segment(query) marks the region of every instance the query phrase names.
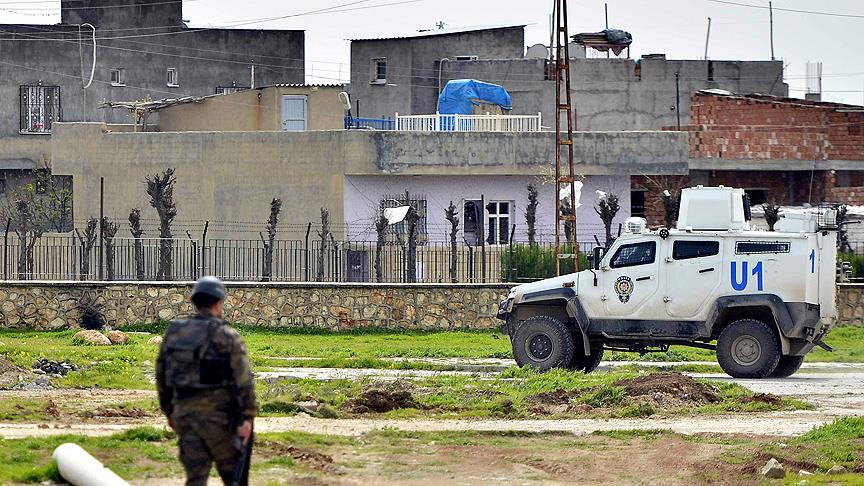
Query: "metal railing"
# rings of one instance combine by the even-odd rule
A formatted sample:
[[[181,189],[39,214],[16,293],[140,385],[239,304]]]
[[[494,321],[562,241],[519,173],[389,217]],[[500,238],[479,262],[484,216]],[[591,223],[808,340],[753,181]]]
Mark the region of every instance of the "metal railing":
[[[344,129],[360,129],[383,130],[393,130],[395,125],[394,121],[391,117],[371,118],[366,118],[346,116],[344,118]]]
[[[387,242],[379,248],[376,242],[329,241],[324,247],[318,240],[275,240],[271,253],[261,240],[194,239],[115,238],[103,246],[96,244],[88,250],[76,238],[68,236],[42,236],[29,248],[11,234],[3,239],[0,257],[0,278],[7,280],[46,280],[69,281],[97,280],[138,281],[168,280],[189,281],[204,275],[214,275],[228,281],[337,282],[369,282],[398,283],[411,282],[410,273],[411,258],[407,245],[399,242]],[[459,242],[454,252],[448,242],[427,242],[416,247],[414,282],[429,283],[453,282],[460,283],[491,283],[534,280],[554,275],[554,250],[550,243],[471,246]],[[166,277],[162,251],[164,243],[171,260]],[[580,251],[589,253],[592,243],[580,243]],[[451,273],[451,258],[456,256],[455,267]],[[380,258],[380,272],[376,266],[376,258]]]
[[[400,115],[396,112],[396,131],[405,131],[435,132],[442,131],[465,132],[537,132],[541,131],[542,114],[532,115],[499,115],[495,114],[477,115],[447,114],[413,115]]]

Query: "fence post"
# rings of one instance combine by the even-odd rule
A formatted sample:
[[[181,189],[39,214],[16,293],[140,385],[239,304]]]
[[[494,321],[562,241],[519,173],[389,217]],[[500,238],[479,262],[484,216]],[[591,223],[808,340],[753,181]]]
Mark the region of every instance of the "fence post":
[[[9,276],[8,259],[8,240],[9,232],[11,224],[11,218],[8,218],[4,234],[3,264],[4,266],[4,280],[9,280]]]
[[[485,238],[485,233],[486,219],[485,214],[486,210],[485,199],[485,195],[481,195],[481,222],[480,229],[481,259],[481,282],[486,284],[486,261]]]
[[[307,228],[305,236],[304,257],[304,281],[309,283],[309,237],[311,229],[311,222],[308,222]]]
[[[516,224],[513,224],[512,227],[509,240],[509,247],[508,270],[508,282],[514,282],[513,276],[514,268],[513,254],[514,246],[514,239],[516,227]]]

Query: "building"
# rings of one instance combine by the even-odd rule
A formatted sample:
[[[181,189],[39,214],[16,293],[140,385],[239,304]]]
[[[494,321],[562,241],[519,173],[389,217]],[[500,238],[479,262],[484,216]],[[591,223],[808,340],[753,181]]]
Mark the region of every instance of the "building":
[[[689,136],[689,176],[670,185],[722,185],[745,188],[754,207],[768,203],[783,206],[815,205],[824,202],[864,205],[864,113],[864,107],[859,106],[762,95],[739,95],[710,89],[694,93],[691,98],[692,109],[691,124],[681,127]],[[635,198],[644,202],[646,215],[652,223],[661,223],[662,205],[659,198],[660,188],[648,178],[634,175],[632,182]]]
[[[252,86],[282,83],[302,83],[304,79],[304,31],[203,28],[188,28],[183,21],[181,1],[154,2],[146,0],[61,0],[61,23],[56,25],[0,25],[0,48],[4,60],[0,70],[3,80],[0,90],[0,170],[18,170],[22,167],[35,168],[50,163],[50,135],[56,122],[95,121],[130,123],[128,114],[98,109],[103,102],[174,98],[230,92]]]
[[[544,48],[535,46],[525,51],[523,26],[490,26],[470,28],[422,31],[407,36],[351,40],[351,95],[362,117],[374,118],[413,114],[435,114],[439,91],[448,81],[456,79],[475,79],[503,86],[512,96],[513,114],[532,115],[541,113],[545,127],[553,126],[555,117],[555,80]],[[690,93],[703,89],[717,88],[741,93],[762,93],[786,97],[789,88],[783,81],[782,61],[669,60],[662,54],[644,56],[638,60],[622,58],[585,58],[584,49],[573,45],[571,49],[571,84],[579,131],[658,130],[663,127],[690,124]]]

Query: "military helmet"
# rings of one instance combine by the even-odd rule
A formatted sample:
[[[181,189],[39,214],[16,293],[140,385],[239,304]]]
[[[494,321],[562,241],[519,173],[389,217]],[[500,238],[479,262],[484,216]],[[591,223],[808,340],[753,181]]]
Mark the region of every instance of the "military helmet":
[[[202,294],[222,300],[225,300],[226,296],[226,289],[221,280],[213,276],[206,276],[199,279],[195,284],[193,288],[192,295],[193,299],[197,294]]]

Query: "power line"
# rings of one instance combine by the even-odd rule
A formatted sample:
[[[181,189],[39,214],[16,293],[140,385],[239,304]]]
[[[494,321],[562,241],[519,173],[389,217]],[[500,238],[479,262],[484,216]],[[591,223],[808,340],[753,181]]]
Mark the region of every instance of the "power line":
[[[782,11],[796,13],[815,15],[848,18],[864,18],[864,15],[829,12],[815,11],[776,7],[772,7],[774,11]],[[759,5],[749,4],[724,0],[704,0],[706,1],[714,3],[761,9],[767,10],[770,8],[765,5]]]

